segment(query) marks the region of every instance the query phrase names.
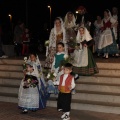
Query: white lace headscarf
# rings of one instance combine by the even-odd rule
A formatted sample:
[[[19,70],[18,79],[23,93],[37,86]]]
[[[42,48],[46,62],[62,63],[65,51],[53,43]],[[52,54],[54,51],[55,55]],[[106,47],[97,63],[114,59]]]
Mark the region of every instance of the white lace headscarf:
[[[68,15],[71,14],[72,14],[73,18],[71,22],[72,22],[72,26],[73,28],[76,24],[76,19],[73,13],[71,12],[67,12],[67,13],[64,20],[64,24],[67,29],[67,27],[69,22],[68,19]]]
[[[65,36],[66,36],[64,25],[63,21],[61,17],[56,17],[60,20],[61,24],[61,31],[63,34],[63,43],[65,43],[65,38],[66,40]],[[55,37],[57,35],[56,26],[54,22],[54,31]]]
[[[106,22],[112,17],[110,10],[106,9],[105,11],[107,12],[108,10],[109,18],[107,20],[106,18],[102,19]]]
[[[63,32],[64,34],[65,28],[64,30],[64,25],[63,21],[61,17],[56,17],[60,20],[61,24],[61,32]],[[57,34],[56,30],[56,26],[54,21],[54,34],[56,35]],[[55,21],[56,21],[56,20],[55,19]]]
[[[84,29],[84,33],[82,37],[79,30],[78,31],[76,38],[77,43],[79,43],[85,40],[88,41],[90,41],[92,38],[88,30],[86,29],[88,28],[83,27],[79,27],[79,29],[82,28]],[[81,38],[82,38],[82,39],[81,40]]]

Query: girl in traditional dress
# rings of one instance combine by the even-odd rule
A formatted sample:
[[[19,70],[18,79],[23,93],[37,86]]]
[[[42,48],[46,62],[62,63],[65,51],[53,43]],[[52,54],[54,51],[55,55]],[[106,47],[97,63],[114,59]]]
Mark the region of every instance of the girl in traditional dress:
[[[50,43],[49,44],[48,50],[45,52],[47,52],[46,55],[47,56],[44,67],[46,68],[50,68],[51,69],[54,58],[54,56],[57,51],[57,45],[59,42],[63,42],[65,46],[65,52],[67,53],[66,37],[66,35],[65,28],[64,28],[62,19],[59,17],[58,16],[55,20],[54,24],[54,28],[52,28],[49,39]]]
[[[97,16],[97,21],[96,19],[94,23],[95,29],[94,33],[95,47],[95,51],[93,52],[97,52],[99,39],[100,38],[101,30],[102,25],[103,27],[103,22],[101,18],[101,16]],[[99,54],[98,55],[99,57]]]
[[[64,24],[66,31],[66,38],[68,42],[68,51],[69,53],[73,53],[74,51],[74,47],[73,49],[76,38],[76,32],[77,28],[76,23],[76,19],[73,13],[71,12],[67,12],[66,16],[65,17]]]
[[[28,113],[28,110],[35,111],[39,109],[42,109],[46,107],[46,102],[45,97],[42,92],[41,87],[41,82],[39,78],[39,74],[38,69],[37,70],[35,66],[32,62],[28,62],[26,66],[27,66],[26,71],[27,69],[26,74],[22,81],[21,82],[20,88],[19,91],[19,99],[18,106],[23,110],[22,113],[24,114]],[[34,80],[33,78],[37,78],[35,80],[39,81],[37,82],[39,83],[34,86],[28,85],[30,84],[27,84],[31,82],[29,81],[33,79]],[[30,78],[26,80],[26,76],[31,76],[33,77],[28,77]]]
[[[73,68],[73,72],[79,75],[83,75],[87,76],[88,75],[92,75],[96,73],[98,73],[98,69],[93,57],[93,56],[89,48],[92,44],[93,46],[94,41],[93,41],[91,36],[88,31],[85,27],[80,27],[77,34],[76,41],[78,45],[75,51],[74,52],[74,59],[73,63],[72,63],[74,67]]]
[[[60,80],[59,79],[60,75],[64,74],[63,73],[63,71],[61,67],[62,67],[61,64],[61,62],[65,60],[65,58],[67,55],[66,53],[65,55],[64,48],[64,44],[60,42],[60,43],[57,44],[57,52],[54,56],[54,60],[52,64],[51,72],[55,72],[53,73],[56,74],[55,80],[54,81]],[[57,85],[56,87],[53,83],[53,80],[49,80],[48,82],[48,86],[47,89],[48,93],[58,94],[58,90]]]
[[[30,54],[30,56],[27,62],[27,63],[31,63],[33,65],[30,67],[33,67],[33,71],[31,68],[30,70],[32,71],[28,71],[29,69],[28,67],[26,73],[24,70],[25,76],[26,74],[36,76],[38,81],[38,85],[35,88],[31,87],[30,87],[26,89],[23,88],[24,82],[24,78],[21,82],[21,84],[19,90],[19,101],[18,105],[22,110],[23,108],[23,112],[21,113],[28,113],[28,109],[29,110],[35,111],[39,109],[44,109],[46,106],[46,100],[48,96],[46,95],[48,95],[46,91],[46,86],[42,72],[42,70],[40,62],[36,54]]]
[[[33,63],[38,70],[39,71],[39,75],[40,79],[45,87],[46,87],[46,85],[44,77],[42,70],[41,62],[40,61],[37,54],[33,52],[32,54],[31,52],[28,60],[28,62],[33,62]]]
[[[114,26],[118,25],[117,24],[117,21],[112,17],[110,12],[109,10],[105,10],[104,13],[103,25],[102,29],[102,33],[101,33],[98,45],[98,53],[104,53],[104,56],[102,57],[108,58],[109,53],[110,54],[114,55],[112,54],[116,54],[116,56],[118,56],[118,52],[119,52],[117,48],[117,45],[115,39],[115,33],[113,31]]]

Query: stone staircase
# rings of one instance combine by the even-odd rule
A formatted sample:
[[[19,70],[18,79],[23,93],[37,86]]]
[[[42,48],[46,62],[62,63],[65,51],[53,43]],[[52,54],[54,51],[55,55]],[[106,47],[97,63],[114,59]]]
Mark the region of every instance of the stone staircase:
[[[83,110],[95,111],[100,112],[111,113],[120,114],[120,64],[118,63],[97,63],[97,64],[99,68],[99,74],[97,74],[93,76],[81,76],[79,80],[76,81],[76,94],[72,96],[72,109]],[[0,101],[11,102],[17,103],[18,101],[18,97],[17,99],[19,87],[21,80],[23,77],[22,68],[22,64],[23,60],[7,59],[0,59]],[[52,107],[56,107],[56,97],[58,96],[52,95],[51,96],[48,102],[47,101],[47,105]]]

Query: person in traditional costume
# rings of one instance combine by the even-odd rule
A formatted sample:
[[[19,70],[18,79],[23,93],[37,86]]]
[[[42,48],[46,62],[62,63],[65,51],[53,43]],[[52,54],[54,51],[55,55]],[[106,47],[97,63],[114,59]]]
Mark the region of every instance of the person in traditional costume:
[[[71,74],[72,70],[72,64],[68,63],[67,62],[64,66],[64,74],[60,76],[59,81],[55,82],[57,83],[54,83],[58,85],[59,93],[57,103],[57,109],[58,111],[62,111],[63,113],[61,117],[63,120],[70,120],[70,116],[71,104],[71,99],[72,97],[71,92],[72,90],[75,86],[74,78]]]
[[[98,73],[98,69],[95,61],[93,57],[92,53],[89,48],[90,46],[94,44],[94,42],[88,30],[86,29],[88,28],[83,27],[79,27],[79,28],[76,39],[77,46],[75,51],[74,52],[74,57],[73,57],[74,59],[72,63],[73,65],[73,73],[80,75],[87,76],[88,76]]]
[[[99,39],[100,39],[101,29],[103,25],[103,22],[101,16],[97,16],[97,20],[95,20],[94,25],[95,28],[94,33],[94,42],[95,40],[94,52],[97,52]],[[99,57],[99,54],[98,55]]]
[[[61,67],[61,62],[65,60],[65,58],[67,55],[66,53],[65,55],[64,48],[64,43],[61,42],[57,44],[57,52],[54,56],[54,60],[52,64],[51,72],[55,72],[54,73],[56,76],[54,80],[48,80],[48,84],[47,89],[48,93],[52,94],[56,94],[54,95],[58,94],[58,92],[57,85],[56,87],[53,83],[54,81],[58,81],[58,80],[61,74],[62,75],[63,74],[62,65]]]
[[[114,28],[118,23],[111,15],[110,11],[108,9],[104,11],[104,13],[103,26],[101,30],[102,30],[102,33],[101,33],[98,45],[98,53],[103,53],[104,55],[103,57],[107,59],[109,56],[109,54],[114,55],[114,53],[117,58],[119,52],[117,46],[115,38],[115,35]]]
[[[46,100],[42,90],[42,89],[41,85],[42,86],[39,75],[39,71],[38,70],[33,62],[26,62],[26,71],[25,76],[22,80],[20,85],[18,98],[19,100],[18,104],[19,108],[20,108],[24,111],[21,112],[24,114],[28,113],[29,110],[34,111],[41,109],[44,109],[46,106]]]
[[[51,69],[54,58],[54,56],[57,51],[57,45],[59,42],[63,42],[65,46],[65,52],[68,53],[67,48],[66,34],[63,22],[61,18],[59,17],[58,16],[55,20],[54,24],[54,28],[52,28],[49,39],[49,43],[48,50],[47,49],[46,54],[47,58],[46,58],[44,67],[47,68]]]
[[[67,12],[67,13],[64,20],[64,26],[66,30],[66,38],[68,42],[68,53],[73,53],[74,51],[74,45],[76,37],[76,29],[77,31],[76,26],[77,28],[76,23],[76,19],[73,13],[71,12]]]
[[[76,23],[80,25],[78,26],[83,26],[87,28],[88,30],[89,31],[90,31],[91,23],[91,18],[89,14],[87,12],[86,8],[83,6],[79,6],[77,10],[78,12],[77,19]]]
[[[115,34],[115,39],[118,45],[119,45],[119,49],[120,49],[120,45],[119,34],[119,28],[120,30],[119,22],[120,22],[118,14],[118,8],[117,7],[113,7],[112,10],[112,16],[117,22],[118,20],[118,25],[114,26],[113,30]]]

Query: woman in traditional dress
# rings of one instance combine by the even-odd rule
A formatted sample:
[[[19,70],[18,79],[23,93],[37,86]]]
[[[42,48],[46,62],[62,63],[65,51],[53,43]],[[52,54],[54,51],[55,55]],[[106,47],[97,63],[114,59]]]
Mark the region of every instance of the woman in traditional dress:
[[[108,58],[108,55],[111,54],[111,55],[116,54],[114,55],[118,56],[119,50],[118,52],[117,45],[115,39],[115,34],[113,30],[113,28],[117,25],[117,21],[112,17],[110,12],[109,10],[105,10],[104,13],[103,26],[101,30],[102,30],[102,33],[101,33],[98,45],[98,53],[102,53],[105,55],[102,57]]]
[[[120,18],[118,14],[118,8],[117,7],[113,7],[112,10],[112,17],[116,20],[118,21],[118,25],[113,28],[113,30],[115,34],[115,39],[119,47],[120,50],[120,37],[119,39],[120,31],[120,24],[119,26],[120,22],[120,19],[118,18]]]
[[[74,45],[76,38],[76,29],[77,31],[76,24],[76,19],[73,13],[71,12],[67,12],[67,13],[64,20],[64,24],[66,31],[66,38],[68,42],[68,52],[70,53],[74,52]]]
[[[88,31],[85,27],[80,27],[77,34],[76,41],[78,45],[75,51],[74,52],[74,59],[73,64],[74,68],[73,66],[73,71],[75,74],[88,76],[90,75],[94,75],[92,74],[98,73],[98,69],[93,57],[93,56],[89,48],[92,44],[93,46],[94,41],[93,41],[91,36]]]
[[[95,51],[93,52],[97,52],[98,46],[98,42],[100,37],[101,31],[101,27],[103,26],[103,22],[101,18],[101,16],[97,16],[97,20],[95,20],[94,24],[95,28],[94,35],[95,47]],[[99,54],[98,55],[99,57]]]
[[[44,67],[47,68],[51,68],[52,67],[53,59],[54,61],[54,56],[57,51],[57,45],[59,42],[63,42],[65,46],[65,52],[67,53],[66,34],[62,19],[59,17],[58,16],[55,20],[54,24],[54,28],[52,28],[49,39],[50,43],[49,44],[48,51],[47,49],[46,54],[47,58],[46,58]]]

